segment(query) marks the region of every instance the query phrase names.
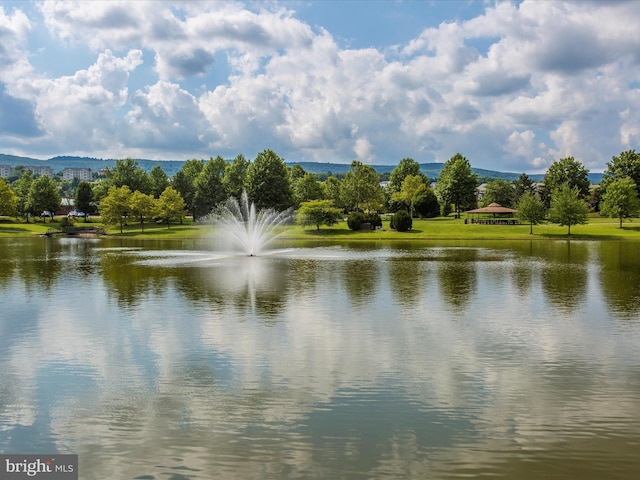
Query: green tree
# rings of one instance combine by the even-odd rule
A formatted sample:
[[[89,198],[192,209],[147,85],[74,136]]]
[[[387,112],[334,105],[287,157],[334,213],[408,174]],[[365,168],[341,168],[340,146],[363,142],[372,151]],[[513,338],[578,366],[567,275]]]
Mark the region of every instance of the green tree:
[[[147,217],[151,217],[155,213],[156,205],[156,199],[151,195],[145,194],[139,191],[134,191],[129,198],[129,206],[128,213],[139,219],[141,227],[141,231],[144,232],[144,219]]]
[[[409,213],[413,218],[415,215],[415,205],[416,203],[426,191],[427,187],[422,176],[409,174],[403,180],[401,188],[399,191],[392,194],[392,200],[405,204],[409,209]]]
[[[548,169],[543,181],[547,192],[551,193],[560,188],[566,184],[572,189],[577,189],[580,199],[586,199],[590,192],[590,182],[588,176],[589,172],[580,161],[574,159],[574,157],[567,157],[554,162]]]
[[[231,163],[226,163],[225,172],[223,178],[223,186],[228,195],[237,199],[240,199],[245,186],[246,174],[250,162],[242,155],[238,154]]]
[[[429,184],[429,180],[427,176],[420,171],[420,164],[412,158],[403,158],[391,172],[389,178],[389,188],[392,194],[401,191],[403,183],[406,177],[410,175],[420,177],[423,183],[428,186]]]
[[[194,216],[200,217],[209,214],[216,205],[226,200],[228,197],[223,185],[223,178],[226,166],[226,163],[222,157],[218,156],[214,159],[211,159],[205,163],[203,168],[195,180]]]
[[[498,178],[492,180],[486,184],[485,195],[483,201],[484,207],[494,202],[506,207],[511,208],[516,204],[516,193],[512,182],[509,182],[503,179]]]
[[[551,207],[549,211],[549,217],[552,222],[557,223],[561,226],[568,226],[568,235],[571,234],[571,226],[574,225],[587,223],[587,215],[588,213],[586,205],[577,186],[573,187],[566,183],[552,192],[551,199]]]
[[[324,198],[332,200],[337,208],[344,208],[344,204],[341,197],[341,182],[335,175],[330,175],[321,184]]]
[[[538,198],[536,194],[530,191],[527,191],[521,196],[516,208],[517,208],[517,215],[520,220],[524,222],[528,222],[530,225],[530,234],[533,234],[533,225],[537,225],[545,218],[546,210],[543,202]]]
[[[149,173],[150,187],[150,192],[153,197],[158,198],[165,189],[170,184],[168,175],[166,173],[160,165],[155,165]]]
[[[89,213],[92,213],[93,209],[93,191],[90,183],[85,181],[81,181],[76,189],[74,204],[76,209],[77,210],[83,213],[85,224],[87,221],[87,217]]]
[[[61,202],[61,198],[55,181],[46,174],[35,179],[30,186],[27,201],[27,209],[33,213],[48,211],[52,214],[60,208]],[[46,223],[46,216],[44,220]]]
[[[248,166],[246,178],[246,190],[250,201],[254,203],[257,209],[273,208],[278,211],[285,210],[293,205],[293,195],[289,170],[283,159],[279,157],[276,153],[270,150],[265,150],[258,154],[253,162]]]
[[[608,184],[613,180],[618,178],[627,177],[631,178],[635,184],[639,197],[640,195],[640,153],[636,153],[635,149],[621,152],[619,156],[613,156],[611,162],[607,162],[607,167],[603,174],[603,178],[601,184],[603,191],[606,190]]]
[[[137,190],[148,195],[151,191],[151,182],[149,176],[139,165],[137,161],[130,158],[122,160],[117,160],[113,169],[106,169],[106,176],[108,186],[120,187],[125,185],[129,187],[131,191]]]
[[[440,210],[438,200],[433,188],[427,187],[417,198],[414,204],[415,212],[419,216],[423,218],[431,218],[439,216]]]
[[[298,164],[294,164],[290,169],[290,176],[293,183],[297,180],[301,179],[307,173],[302,166]]]
[[[456,216],[459,219],[461,210],[472,208],[476,205],[476,189],[478,182],[477,174],[473,174],[469,160],[457,152],[453,157],[444,164],[439,176],[436,188],[436,193],[443,209],[446,209],[446,205],[453,205]]]
[[[17,196],[7,183],[2,179],[0,179],[0,215],[9,216],[13,216],[17,215],[17,203],[18,201]]]
[[[322,186],[314,173],[305,173],[303,176],[293,181],[293,185],[294,199],[296,204],[300,205],[311,200],[319,200],[324,198],[324,194]]]
[[[298,222],[303,225],[315,225],[318,231],[321,225],[325,225],[330,226],[336,224],[343,217],[342,210],[334,206],[333,201],[329,200],[316,200],[307,201],[302,203],[300,208],[297,213]]]
[[[123,231],[123,226],[126,220],[127,215],[130,210],[130,200],[132,193],[130,189],[126,184],[120,187],[110,186],[107,193],[100,203],[100,213],[103,223],[110,225],[119,225],[121,234]]]
[[[28,197],[30,188],[33,181],[33,176],[31,171],[25,170],[12,186],[17,196],[17,203],[16,207],[19,215],[23,216],[26,220],[28,224],[29,220],[29,216],[36,213],[30,209],[28,202]]]
[[[163,218],[167,225],[169,229],[171,220],[181,220],[185,213],[186,204],[178,191],[171,187],[167,187],[160,197],[157,201],[157,213],[159,217]]]
[[[202,160],[190,159],[184,163],[181,169],[176,174],[173,179],[172,186],[181,196],[185,203],[187,211],[192,213],[194,221],[197,219],[197,212],[195,211],[196,179],[204,167],[204,163]]]
[[[528,192],[532,193],[536,193],[536,185],[533,179],[530,178],[526,173],[522,173],[519,178],[513,181],[513,185],[515,196],[515,202],[517,203],[524,194]]]
[[[606,190],[602,196],[600,211],[603,215],[613,218],[619,218],[619,227],[622,228],[623,219],[637,216],[640,211],[640,202],[638,195],[637,186],[631,177],[620,177],[609,181]]]
[[[354,160],[341,183],[341,196],[346,207],[352,210],[364,209],[367,210],[379,210],[384,202],[384,193],[380,184],[380,178],[378,174],[371,166],[363,164],[361,161]]]

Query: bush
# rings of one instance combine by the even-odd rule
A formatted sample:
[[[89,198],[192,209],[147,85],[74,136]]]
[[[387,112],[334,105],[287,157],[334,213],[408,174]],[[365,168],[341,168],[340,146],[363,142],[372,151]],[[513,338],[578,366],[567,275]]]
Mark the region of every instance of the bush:
[[[350,230],[360,230],[361,223],[364,223],[364,213],[356,211],[349,213],[347,220],[347,225]]]
[[[400,232],[411,230],[412,226],[412,219],[410,214],[405,210],[400,210],[394,214],[391,218],[390,227]]]
[[[66,217],[62,217],[59,221],[59,226],[62,230],[63,229],[67,227],[70,227],[74,225],[74,221],[71,219],[65,216]]]
[[[382,220],[380,215],[376,212],[367,212],[369,213],[365,213],[365,222],[371,224],[372,228],[378,227],[382,227]]]
[[[380,216],[377,212],[371,212],[363,213],[365,212],[354,211],[349,214],[347,220],[347,224],[350,230],[360,230],[363,223],[369,223],[373,230],[373,228],[382,226],[382,220]]]

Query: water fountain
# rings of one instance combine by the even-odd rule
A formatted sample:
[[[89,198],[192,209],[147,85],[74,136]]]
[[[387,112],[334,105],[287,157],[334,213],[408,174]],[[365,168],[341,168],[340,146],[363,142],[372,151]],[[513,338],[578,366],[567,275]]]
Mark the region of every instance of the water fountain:
[[[275,228],[290,220],[292,214],[290,210],[279,212],[273,209],[265,209],[257,211],[254,203],[250,203],[246,191],[243,191],[239,202],[235,197],[230,197],[227,202],[217,209],[212,215],[221,232],[246,254],[252,256],[258,255],[264,248],[268,244],[278,236]]]

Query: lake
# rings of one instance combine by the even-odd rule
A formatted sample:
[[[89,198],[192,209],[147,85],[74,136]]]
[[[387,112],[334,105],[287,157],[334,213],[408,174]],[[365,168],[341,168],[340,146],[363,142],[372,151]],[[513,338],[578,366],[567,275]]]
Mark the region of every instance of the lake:
[[[0,239],[0,453],[78,453],[81,479],[396,479],[401,478],[640,479],[640,242],[529,241],[305,244],[275,245],[275,250],[256,258],[215,253],[208,241],[139,241],[123,239]]]

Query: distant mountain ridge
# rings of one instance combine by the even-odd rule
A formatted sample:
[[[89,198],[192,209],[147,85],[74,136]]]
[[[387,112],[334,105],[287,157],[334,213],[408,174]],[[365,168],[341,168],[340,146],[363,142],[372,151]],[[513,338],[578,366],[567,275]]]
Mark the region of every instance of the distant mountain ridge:
[[[0,154],[0,165],[9,165],[13,167],[17,165],[31,166],[35,165],[51,167],[55,172],[59,172],[66,168],[89,168],[93,171],[97,171],[115,166],[116,159],[102,159],[90,157],[66,156],[58,156],[45,160],[4,154]],[[319,174],[329,173],[334,174],[344,174],[350,170],[350,163],[314,162],[285,162],[290,166],[298,164],[307,172]],[[182,167],[186,160],[158,160],[136,159],[141,168],[148,172],[156,165],[160,165],[169,176],[175,175]],[[472,171],[482,178],[499,178],[507,180],[516,180],[522,173],[503,172],[472,167]],[[444,163],[420,163],[421,171],[432,180],[437,179]],[[374,169],[381,174],[391,172],[398,165],[373,165]],[[602,177],[602,173],[590,173],[589,178],[592,184],[598,184]],[[529,177],[536,181],[542,180],[544,174],[528,174]]]

